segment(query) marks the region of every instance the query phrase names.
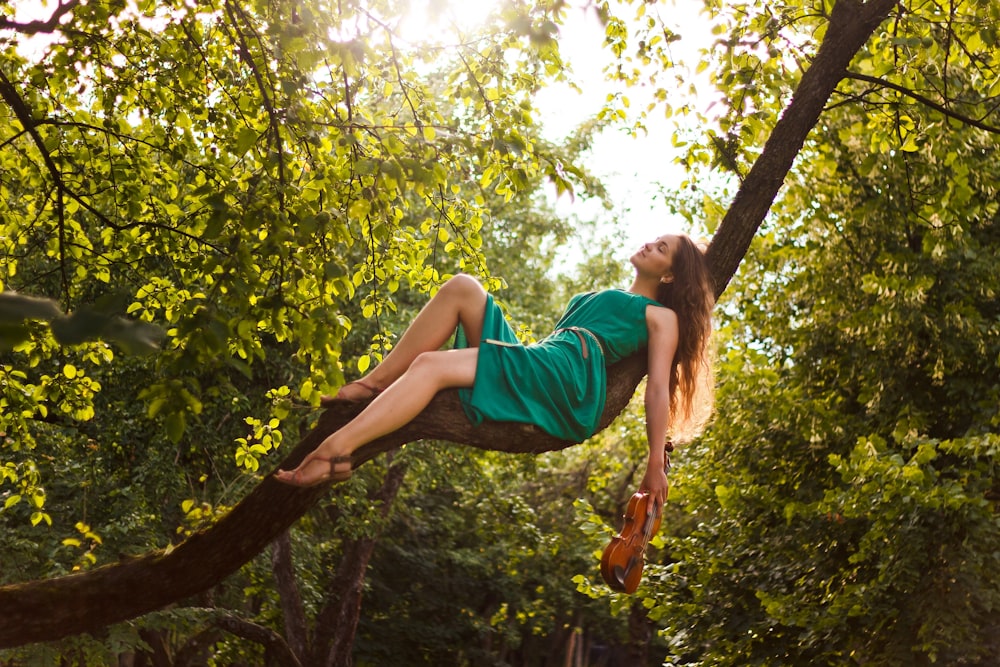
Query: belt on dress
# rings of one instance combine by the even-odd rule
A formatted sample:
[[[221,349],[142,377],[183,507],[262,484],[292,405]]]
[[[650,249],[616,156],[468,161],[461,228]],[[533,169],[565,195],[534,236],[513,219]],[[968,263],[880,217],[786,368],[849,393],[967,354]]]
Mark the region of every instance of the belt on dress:
[[[583,327],[571,326],[557,329],[553,331],[553,335],[566,331],[570,331],[574,333],[579,337],[582,347],[582,355],[584,359],[588,359],[588,347],[586,343],[586,336],[589,336],[597,345],[604,357],[605,355],[603,346],[597,336],[591,331]]]

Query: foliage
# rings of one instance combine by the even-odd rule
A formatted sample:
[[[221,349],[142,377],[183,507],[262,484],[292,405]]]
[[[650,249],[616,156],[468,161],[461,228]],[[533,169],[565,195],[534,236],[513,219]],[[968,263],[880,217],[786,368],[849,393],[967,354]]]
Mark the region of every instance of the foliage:
[[[545,38],[548,8],[517,5],[505,11],[524,20],[499,24],[478,43],[462,44],[444,61],[434,49],[408,49],[384,19],[401,10],[393,5],[279,6],[265,3],[210,5],[140,3],[133,8],[111,4],[73,6],[70,24],[44,54],[27,61],[12,47],[2,57],[7,135],[2,137],[5,289],[58,298],[66,311],[81,312],[100,301],[115,304],[128,321],[157,323],[168,332],[163,351],[148,363],[149,379],[134,390],[174,443],[182,442],[190,422],[199,418],[211,390],[210,375],[236,373],[257,381],[256,365],[278,350],[290,350],[309,373],[289,387],[291,395],[315,404],[321,392],[341,382],[343,370],[336,361],[351,323],[341,305],[356,298],[366,319],[392,309],[392,296],[402,284],[425,293],[453,268],[485,273],[482,252],[483,194],[459,194],[460,183],[471,179],[508,201],[536,175],[558,179],[562,188],[572,188],[578,170],[567,167],[535,140],[530,94],[562,64],[552,41]],[[92,413],[91,369],[112,359],[101,341],[65,347],[45,329],[33,327],[5,356],[5,390],[16,409],[6,409],[1,427],[18,453],[9,459],[8,480],[27,498],[43,486],[34,473],[37,423],[60,405],[80,404],[67,416],[84,422]],[[257,438],[256,447],[243,447],[241,460],[250,470],[270,447]],[[74,376],[42,374],[49,358],[79,370]],[[268,424],[273,416],[257,414],[252,424]],[[521,61],[509,66],[503,59],[519,51]],[[5,38],[16,47],[18,34]]]
[[[24,580],[62,573],[172,543],[227,510],[267,467],[265,457],[307,427],[320,395],[377,360],[413,311],[451,272],[472,271],[495,291],[513,274],[526,286],[519,317],[551,306],[545,271],[572,229],[556,220],[545,203],[545,188],[586,196],[601,189],[575,162],[599,124],[591,124],[560,147],[541,138],[531,97],[545,82],[565,76],[553,32],[560,6],[516,2],[501,6],[474,34],[463,26],[416,43],[405,33],[404,3],[79,3],[70,1],[46,25],[17,22],[3,8],[0,63],[0,253],[3,257],[0,423],[4,580]],[[27,52],[27,36],[38,33],[54,38],[41,52]],[[127,356],[137,342],[158,347],[155,356]]]
[[[996,117],[989,106],[996,66],[990,8],[973,3],[954,7],[947,21],[932,8],[901,6],[899,15],[868,47],[841,90],[844,102],[826,113],[771,221],[747,258],[745,271],[727,294],[717,420],[700,445],[684,454],[674,501],[692,515],[670,535],[658,585],[645,594],[651,615],[661,623],[677,664],[992,664],[1000,650],[995,641],[1000,585],[995,573],[1000,531],[996,511],[1000,330],[995,292],[1000,280],[992,249],[1000,238],[996,185]],[[771,56],[753,65],[755,86],[744,109],[764,109],[774,97],[766,73],[788,62]],[[789,41],[807,23],[790,24],[771,10],[745,14],[748,22],[765,20]],[[776,35],[762,30],[760,44],[741,35],[728,46],[736,51],[755,43],[757,58]],[[735,111],[745,129],[751,122]]]

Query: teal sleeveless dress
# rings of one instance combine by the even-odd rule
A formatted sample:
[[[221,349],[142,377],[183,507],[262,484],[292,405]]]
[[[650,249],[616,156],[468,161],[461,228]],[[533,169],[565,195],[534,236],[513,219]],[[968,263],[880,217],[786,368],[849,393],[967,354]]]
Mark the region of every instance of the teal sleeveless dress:
[[[606,367],[646,347],[649,338],[645,315],[647,306],[661,306],[657,301],[622,290],[606,290],[574,295],[552,334],[537,343],[526,345],[519,343],[513,330],[492,298],[488,295],[473,387],[460,389],[459,394],[465,413],[473,424],[481,424],[484,420],[529,423],[560,439],[582,442],[596,431],[605,406],[607,376]],[[455,348],[470,347],[460,326],[455,339]]]

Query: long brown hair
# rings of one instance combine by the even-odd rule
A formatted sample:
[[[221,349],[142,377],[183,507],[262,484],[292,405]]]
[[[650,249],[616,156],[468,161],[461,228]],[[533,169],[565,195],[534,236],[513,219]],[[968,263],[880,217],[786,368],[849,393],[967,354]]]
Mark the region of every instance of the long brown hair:
[[[686,235],[678,235],[680,241],[674,252],[672,260],[672,280],[661,284],[658,289],[657,301],[677,314],[680,329],[678,343],[671,370],[670,385],[671,438],[677,441],[689,440],[698,434],[710,416],[713,407],[714,381],[711,362],[712,356],[709,346],[712,328],[711,314],[715,304],[714,291],[703,249]]]

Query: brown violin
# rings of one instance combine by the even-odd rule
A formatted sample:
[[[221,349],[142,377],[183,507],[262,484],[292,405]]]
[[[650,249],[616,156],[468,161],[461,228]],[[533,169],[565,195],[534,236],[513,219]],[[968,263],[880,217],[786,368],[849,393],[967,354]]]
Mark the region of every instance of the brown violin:
[[[634,494],[630,500],[624,516],[624,524],[620,533],[613,538],[603,552],[601,563],[601,574],[608,586],[614,590],[631,594],[636,590],[640,582],[644,565],[644,553],[649,542],[659,529],[661,518],[661,507],[654,497],[642,490]]]
[[[612,590],[632,594],[636,589],[640,582],[644,565],[644,553],[649,542],[656,534],[660,526],[662,506],[651,494],[639,490],[630,499],[624,517],[624,524],[620,533],[613,538],[603,552],[601,562],[601,573],[604,580]],[[667,442],[665,446],[665,459],[664,472],[668,474],[671,467],[669,454],[674,450],[672,443]]]

